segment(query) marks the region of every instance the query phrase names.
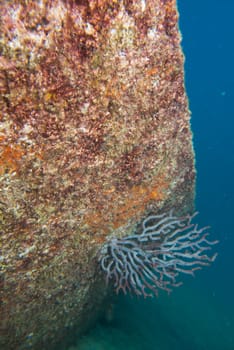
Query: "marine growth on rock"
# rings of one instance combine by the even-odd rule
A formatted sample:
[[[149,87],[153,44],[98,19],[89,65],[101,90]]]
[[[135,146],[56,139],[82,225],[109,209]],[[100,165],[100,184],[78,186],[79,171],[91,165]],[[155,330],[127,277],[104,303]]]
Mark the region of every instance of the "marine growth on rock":
[[[189,107],[184,84],[184,57],[181,47],[181,37],[178,27],[178,13],[175,0],[34,0],[0,0],[0,348],[6,350],[22,349],[47,350],[57,349],[74,327],[81,333],[93,322],[107,292],[101,274],[97,274],[95,257],[100,248],[113,237],[131,236],[137,224],[150,213],[166,212],[173,207],[176,213],[192,212],[194,207],[195,170]],[[102,263],[108,269],[110,260],[106,258]]]

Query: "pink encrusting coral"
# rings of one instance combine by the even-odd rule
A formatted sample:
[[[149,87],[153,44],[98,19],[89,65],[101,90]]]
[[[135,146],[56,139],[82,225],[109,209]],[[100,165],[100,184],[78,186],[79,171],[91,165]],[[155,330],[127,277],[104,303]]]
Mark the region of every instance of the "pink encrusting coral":
[[[177,277],[181,273],[193,275],[196,270],[208,265],[215,260],[217,253],[210,256],[205,253],[218,241],[211,241],[207,240],[208,233],[207,226],[199,229],[197,224],[192,223],[195,214],[191,216],[177,217],[171,212],[158,215],[150,215],[142,222],[142,232],[125,237],[121,239],[113,238],[102,247],[99,258],[101,267],[106,275],[106,282],[112,282],[116,292],[122,291],[126,294],[127,292],[146,297],[154,295],[150,291],[157,295],[160,289],[170,292],[172,287],[178,286],[182,283],[177,281]]]

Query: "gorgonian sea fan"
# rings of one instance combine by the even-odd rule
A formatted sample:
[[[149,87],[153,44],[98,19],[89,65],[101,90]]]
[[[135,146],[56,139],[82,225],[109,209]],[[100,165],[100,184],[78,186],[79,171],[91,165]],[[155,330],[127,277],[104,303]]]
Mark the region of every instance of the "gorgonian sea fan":
[[[217,241],[211,241],[207,240],[208,232],[206,227],[199,229],[197,224],[192,223],[193,218],[197,213],[180,217],[174,216],[172,211],[159,215],[150,215],[142,222],[142,232],[127,236],[120,239],[114,238],[107,242],[102,248],[100,252],[99,259],[101,267],[106,275],[106,283],[111,281],[117,293],[122,290],[126,294],[127,292],[138,295],[149,296],[158,295],[158,290],[161,289],[170,292],[172,288],[182,284],[176,281],[179,273],[189,274],[193,275],[195,270],[201,269],[202,266],[206,266],[215,260],[217,253],[208,257],[207,252]]]

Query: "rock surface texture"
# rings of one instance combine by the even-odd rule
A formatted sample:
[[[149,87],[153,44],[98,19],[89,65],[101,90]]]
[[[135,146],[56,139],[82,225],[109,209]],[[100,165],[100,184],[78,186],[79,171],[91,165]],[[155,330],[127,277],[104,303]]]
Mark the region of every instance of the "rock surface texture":
[[[195,171],[188,103],[184,87],[183,56],[180,45],[181,38],[178,28],[178,16],[175,0],[51,0],[31,1],[1,1],[0,10],[0,182],[0,348],[6,350],[15,349],[53,349],[75,326],[79,333],[86,329],[97,313],[106,295],[105,285],[95,257],[102,244],[110,237],[131,234],[138,223],[150,212],[157,213],[174,207],[176,212],[192,211],[193,205]]]

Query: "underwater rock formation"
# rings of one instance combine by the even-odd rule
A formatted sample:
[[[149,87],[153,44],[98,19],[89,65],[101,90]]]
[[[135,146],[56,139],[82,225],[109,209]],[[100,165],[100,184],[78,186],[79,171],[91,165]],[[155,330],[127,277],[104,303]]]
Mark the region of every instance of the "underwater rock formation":
[[[175,0],[85,0],[79,1],[65,0],[17,1],[0,1],[0,92],[0,306],[0,347],[6,349],[53,349],[75,327],[80,334],[95,318],[106,294],[105,284],[97,269],[96,254],[105,241],[112,237],[122,237],[131,234],[138,223],[149,213],[156,213],[175,208],[175,212],[190,212],[193,208],[195,170],[188,103],[184,87],[183,56],[180,45],[181,38],[178,29],[178,16]]]

